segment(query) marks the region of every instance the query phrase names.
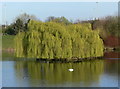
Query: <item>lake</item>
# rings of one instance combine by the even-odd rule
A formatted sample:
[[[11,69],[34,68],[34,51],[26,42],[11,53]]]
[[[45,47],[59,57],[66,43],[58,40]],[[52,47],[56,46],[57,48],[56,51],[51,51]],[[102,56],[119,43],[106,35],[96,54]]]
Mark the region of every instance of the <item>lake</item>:
[[[118,87],[118,74],[119,52],[113,52],[105,53],[104,58],[105,59],[99,59],[88,61],[73,63],[59,63],[61,62],[53,63],[49,63],[45,61],[38,61],[31,59],[22,58],[18,58],[14,57],[13,53],[5,52],[3,52],[2,69],[2,86],[5,87]],[[69,71],[69,69],[73,69],[73,71]]]

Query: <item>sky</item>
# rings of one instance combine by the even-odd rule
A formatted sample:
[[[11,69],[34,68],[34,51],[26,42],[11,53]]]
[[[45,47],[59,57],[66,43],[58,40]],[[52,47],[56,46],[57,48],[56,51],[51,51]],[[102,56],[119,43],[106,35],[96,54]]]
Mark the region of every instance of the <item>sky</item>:
[[[98,2],[100,3],[92,2],[3,2],[5,3],[0,3],[0,7],[2,4],[2,14],[0,14],[0,18],[2,18],[2,20],[0,20],[0,24],[4,24],[5,23],[9,24],[13,22],[18,15],[25,13],[32,15],[34,15],[39,19],[43,21],[44,21],[48,18],[46,17],[53,16],[58,17],[63,16],[70,20],[72,20],[74,21],[78,19],[83,20],[87,20],[95,18],[99,18],[104,17],[110,15],[117,15],[118,9],[118,3],[116,2]]]

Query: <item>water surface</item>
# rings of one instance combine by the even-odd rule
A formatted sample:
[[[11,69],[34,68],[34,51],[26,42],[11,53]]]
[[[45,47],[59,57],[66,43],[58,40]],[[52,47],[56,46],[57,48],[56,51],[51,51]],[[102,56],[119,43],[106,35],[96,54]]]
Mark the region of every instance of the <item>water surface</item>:
[[[10,54],[10,53],[3,52],[2,71],[2,86],[5,87],[117,87],[118,85],[118,65],[119,59],[113,58],[112,59],[105,57],[104,59],[100,59],[89,61],[82,62],[76,63],[50,63],[43,61],[36,61],[31,59],[21,58],[15,58],[13,55],[13,53]],[[71,68],[75,70],[72,72],[69,71]]]

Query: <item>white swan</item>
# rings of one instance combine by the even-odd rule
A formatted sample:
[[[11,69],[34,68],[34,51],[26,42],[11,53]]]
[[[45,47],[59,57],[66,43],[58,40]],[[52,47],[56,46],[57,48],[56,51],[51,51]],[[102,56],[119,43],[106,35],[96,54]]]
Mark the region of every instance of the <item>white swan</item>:
[[[75,69],[69,69],[69,71],[73,71]]]

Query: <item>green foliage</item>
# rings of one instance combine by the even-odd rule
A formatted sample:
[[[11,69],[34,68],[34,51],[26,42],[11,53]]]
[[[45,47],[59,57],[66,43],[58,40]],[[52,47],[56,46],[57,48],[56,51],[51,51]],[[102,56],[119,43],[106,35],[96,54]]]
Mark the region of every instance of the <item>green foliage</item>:
[[[18,34],[20,32],[24,32],[28,29],[26,28],[27,26],[27,22],[25,25],[22,20],[18,19],[16,21],[2,30],[3,34],[14,35]]]
[[[3,36],[4,35],[15,35],[15,31],[13,25],[11,24],[12,25],[5,27],[7,28],[2,29]]]
[[[74,25],[68,26],[69,32],[70,32],[73,46],[72,45],[73,57],[87,58],[85,57],[93,57],[102,56],[103,54],[103,47],[104,49],[102,39],[100,39],[99,34],[100,33],[96,31],[92,31],[90,28],[90,24],[86,25],[87,24],[81,24],[83,25],[80,24],[76,24],[78,25]],[[74,33],[73,31],[74,29]]]
[[[18,34],[20,32],[26,32],[27,30],[27,25],[30,19],[31,20],[36,20],[37,21],[38,20],[35,16],[26,14],[27,13],[21,14],[17,17],[16,16],[15,22],[14,22],[8,26],[6,26],[8,27],[3,29],[3,34],[14,35]]]
[[[13,25],[15,34],[19,33],[17,32],[22,32],[26,30],[25,25],[22,20],[18,19],[17,19],[15,23]]]
[[[48,17],[49,18],[45,21],[48,22],[54,22],[63,24],[67,25],[72,24],[68,19],[63,16],[61,17],[57,17],[52,16]]]
[[[103,56],[103,43],[99,36],[99,32],[97,31],[92,31],[91,29],[91,25],[89,24],[78,24],[68,25],[66,26],[58,23],[52,22],[47,22],[45,23],[37,21],[31,20],[28,25],[28,31],[19,33],[15,38],[15,41],[16,53],[18,57],[24,56],[23,57],[37,58],[52,59],[69,59],[73,57],[77,58],[81,58],[94,57]]]
[[[23,43],[25,42],[23,42],[25,33],[18,33],[15,38],[14,41],[15,39],[15,46],[17,47],[16,51],[16,55],[20,57],[23,57],[25,55],[24,52],[24,47],[23,49],[24,45]]]

